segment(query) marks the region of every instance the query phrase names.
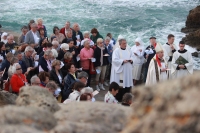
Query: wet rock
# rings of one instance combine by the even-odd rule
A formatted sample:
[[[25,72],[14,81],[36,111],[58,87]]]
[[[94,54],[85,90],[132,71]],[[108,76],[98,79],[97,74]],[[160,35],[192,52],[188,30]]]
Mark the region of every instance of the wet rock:
[[[182,40],[186,42],[186,44],[187,44],[198,49],[200,49],[200,42],[199,44],[200,36],[200,16],[199,18],[200,14],[200,6],[197,6],[197,7],[191,10],[190,11],[188,17],[187,15],[186,26],[184,29],[183,27],[181,31],[187,34],[186,37],[185,36]]]
[[[15,104],[15,100],[17,99],[17,95],[10,93],[6,91],[0,91],[0,106],[2,106],[11,104]]]
[[[92,103],[90,102],[74,102],[64,105],[62,105],[61,110],[60,110],[54,114],[54,115],[58,122],[57,126],[50,132],[53,133],[64,133],[68,130],[68,133],[75,133],[73,132],[80,133],[86,133],[84,132],[93,133],[104,133],[108,132],[111,133],[116,133],[122,131],[122,130],[126,124],[127,120],[129,117],[131,112],[131,108],[126,107],[119,105],[107,104],[99,102]]]
[[[25,86],[20,89],[20,90],[18,98],[16,100],[16,105],[20,106],[24,106],[40,108],[53,113],[59,110],[60,108],[60,107],[57,102],[57,101],[54,97],[49,91],[44,88],[37,86]]]
[[[4,106],[6,107],[0,108],[0,125],[1,129],[0,131],[9,131],[7,132],[13,131],[17,129],[16,127],[12,128],[13,126],[17,126],[19,127],[19,131],[26,131],[30,128],[32,128],[36,130],[44,131],[48,131],[55,127],[56,123],[56,121],[52,114],[48,111],[45,111],[38,108],[30,107],[9,106],[8,106]],[[7,127],[11,127],[10,129]]]
[[[141,86],[134,89],[133,91],[134,97],[135,95],[134,111],[131,117],[131,119],[122,133],[200,133],[200,108],[199,104],[200,100],[199,93],[200,95],[200,83],[199,81],[200,77],[200,73],[198,72],[193,75],[188,76],[183,78],[160,83],[156,85],[152,86]]]

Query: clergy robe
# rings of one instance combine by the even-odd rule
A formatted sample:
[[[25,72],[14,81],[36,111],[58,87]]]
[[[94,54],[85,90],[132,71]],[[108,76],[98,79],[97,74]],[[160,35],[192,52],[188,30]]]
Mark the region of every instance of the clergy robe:
[[[168,71],[162,72],[161,71],[162,68],[166,68],[166,64],[167,65],[164,60],[162,61],[161,62],[161,67],[159,66],[156,60],[156,56],[153,56],[155,57],[151,59],[148,70],[146,81],[146,85],[152,85],[157,83],[161,81],[167,80],[167,72]]]
[[[193,61],[192,56],[190,52],[184,49],[183,51],[177,50],[179,51],[176,51],[173,55],[172,62],[171,73],[175,79],[176,78],[177,78],[185,76],[189,74],[193,74]],[[178,56],[181,56],[187,60],[189,62],[185,64],[185,69],[180,69],[178,66],[178,64],[176,64],[176,60],[180,57]]]
[[[124,87],[122,88],[131,87],[133,86],[132,73],[133,66],[130,62],[126,63],[123,63],[124,60],[132,60],[132,51],[131,53],[130,49],[126,48],[127,49],[123,50],[120,48],[116,48],[113,53],[112,58],[112,67],[111,72],[110,83],[114,82],[113,81],[119,84],[119,86]]]
[[[177,49],[175,45],[173,43],[173,45],[175,49],[173,50],[171,49],[170,44],[167,43],[163,45],[164,55],[164,60],[168,61],[167,62],[167,68],[170,69],[171,69],[171,63],[173,55],[174,51],[175,53]],[[168,79],[172,79],[171,71],[167,71],[168,77]]]

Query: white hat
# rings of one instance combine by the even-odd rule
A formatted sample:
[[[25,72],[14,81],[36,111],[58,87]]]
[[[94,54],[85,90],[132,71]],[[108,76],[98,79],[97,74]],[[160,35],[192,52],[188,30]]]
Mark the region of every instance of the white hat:
[[[156,45],[155,49],[156,53],[159,52],[163,51],[163,49],[161,43],[157,42]]]
[[[69,45],[66,43],[62,43],[61,45],[61,49],[68,50],[69,50]]]

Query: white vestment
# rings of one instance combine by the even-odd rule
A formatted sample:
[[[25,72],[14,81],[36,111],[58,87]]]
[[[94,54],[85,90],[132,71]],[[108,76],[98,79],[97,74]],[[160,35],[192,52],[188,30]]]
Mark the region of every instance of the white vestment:
[[[165,71],[166,72],[161,72],[162,67],[163,68],[166,68],[166,64],[164,60],[164,62],[161,62],[161,67],[159,66],[156,60],[156,56],[154,56],[154,57],[150,62],[148,70],[148,72],[146,80],[146,85],[152,85],[157,83],[158,82],[162,81],[167,80],[167,72]],[[156,70],[157,72],[158,75],[156,77]],[[157,68],[155,65],[155,60],[156,62]]]
[[[127,87],[131,87],[133,86],[132,73],[133,66],[130,62],[126,63],[123,63],[124,60],[132,60],[132,54],[130,50],[130,49],[125,48],[127,49],[123,50],[120,48],[116,48],[113,53],[112,56],[112,67],[111,72],[110,83],[114,82],[113,81],[119,84],[119,86],[122,86],[123,88]]]
[[[177,78],[185,76],[189,74],[193,74],[193,61],[191,53],[188,51],[184,52],[186,53],[181,53],[178,51],[176,51],[173,55],[172,62],[171,73],[175,79],[176,78]],[[176,61],[179,57],[180,56],[181,56],[187,60],[189,62],[185,64],[186,68],[187,69],[182,69],[176,70],[178,65],[177,63],[176,65]]]
[[[172,57],[173,55],[172,50],[170,46],[171,45],[165,44],[163,45],[164,57],[163,56],[164,60],[168,61],[167,62],[167,68],[171,70],[171,61],[169,61],[171,55]],[[171,71],[168,71],[168,78],[171,79],[173,78],[171,74]],[[173,44],[173,45],[175,49],[176,50],[177,50],[176,45]]]
[[[139,45],[139,46],[134,45],[131,49],[131,51],[133,55],[133,63],[134,61],[133,66],[134,64],[133,73],[133,79],[138,80],[140,79],[141,72],[142,68],[142,66],[145,60],[144,55],[144,47],[143,45]],[[138,55],[133,54],[135,53]],[[141,52],[139,51],[142,50]]]

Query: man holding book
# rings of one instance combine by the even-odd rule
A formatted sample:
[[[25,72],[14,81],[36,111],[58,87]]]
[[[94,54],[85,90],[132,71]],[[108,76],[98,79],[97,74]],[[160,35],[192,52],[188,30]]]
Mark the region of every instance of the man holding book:
[[[185,76],[189,74],[193,74],[193,61],[191,53],[185,49],[184,50],[185,46],[185,45],[184,41],[180,41],[179,46],[179,50],[174,53],[173,56],[172,61],[171,74],[175,77],[173,78],[177,78]]]

